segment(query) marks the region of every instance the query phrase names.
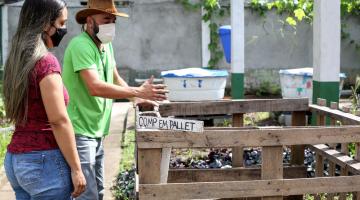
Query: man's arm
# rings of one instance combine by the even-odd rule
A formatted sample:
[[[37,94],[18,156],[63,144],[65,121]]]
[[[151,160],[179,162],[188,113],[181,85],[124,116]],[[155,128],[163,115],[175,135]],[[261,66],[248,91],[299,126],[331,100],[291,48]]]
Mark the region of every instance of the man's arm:
[[[151,79],[148,80],[143,84],[139,87],[131,87],[127,86],[122,86],[111,84],[105,82],[100,79],[96,70],[94,69],[86,69],[79,72],[82,79],[87,87],[88,91],[89,91],[90,95],[95,96],[107,98],[117,99],[128,98],[138,97],[140,98],[152,100],[159,101],[166,99],[164,87],[163,85],[153,85]],[[119,79],[116,80],[119,81]]]
[[[121,77],[118,72],[117,67],[114,67],[113,76],[114,84],[121,86],[128,87],[128,85]]]

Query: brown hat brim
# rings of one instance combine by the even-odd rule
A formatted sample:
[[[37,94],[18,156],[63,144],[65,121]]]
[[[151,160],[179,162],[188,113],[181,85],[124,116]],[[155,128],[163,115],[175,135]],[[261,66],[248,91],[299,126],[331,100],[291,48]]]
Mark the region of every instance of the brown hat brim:
[[[109,14],[116,16],[123,17],[129,17],[128,14],[119,12],[111,13],[112,12],[107,12],[103,10],[97,9],[88,8],[78,11],[75,17],[77,22],[80,24],[85,24],[86,22],[86,18],[89,16],[93,15],[106,13]]]

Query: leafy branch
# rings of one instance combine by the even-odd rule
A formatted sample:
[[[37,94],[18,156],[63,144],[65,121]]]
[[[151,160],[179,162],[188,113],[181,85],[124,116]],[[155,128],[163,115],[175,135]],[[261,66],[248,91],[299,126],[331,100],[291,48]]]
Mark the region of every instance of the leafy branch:
[[[266,12],[274,10],[277,14],[286,16],[285,24],[292,26],[295,30],[298,23],[303,21],[312,24],[313,18],[314,0],[248,0],[245,7],[253,12],[255,12],[264,17],[266,16]],[[230,14],[230,6],[229,1],[223,0],[200,0],[196,3],[194,3],[190,0],[177,0],[175,1],[183,5],[186,10],[197,11],[203,7],[205,11],[201,19],[205,22],[209,22],[210,34],[210,41],[208,48],[211,53],[211,57],[207,67],[211,68],[216,68],[219,62],[223,58],[223,53],[219,47],[218,25],[215,19],[220,19]],[[360,0],[341,0],[341,19],[342,17],[341,35],[343,40],[349,40],[349,44],[354,45],[356,50],[360,50],[360,44],[351,38],[351,34],[346,31],[347,26],[344,21],[351,16],[360,16]]]

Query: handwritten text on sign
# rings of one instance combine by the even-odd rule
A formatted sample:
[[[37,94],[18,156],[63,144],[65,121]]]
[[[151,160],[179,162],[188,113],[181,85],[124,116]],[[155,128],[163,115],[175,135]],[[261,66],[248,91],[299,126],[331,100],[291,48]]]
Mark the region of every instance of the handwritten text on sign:
[[[156,129],[175,130],[179,131],[198,132],[203,132],[203,121],[188,120],[171,118],[164,118],[148,116],[139,116],[138,114],[137,118],[136,125],[138,129],[142,128],[147,129]]]

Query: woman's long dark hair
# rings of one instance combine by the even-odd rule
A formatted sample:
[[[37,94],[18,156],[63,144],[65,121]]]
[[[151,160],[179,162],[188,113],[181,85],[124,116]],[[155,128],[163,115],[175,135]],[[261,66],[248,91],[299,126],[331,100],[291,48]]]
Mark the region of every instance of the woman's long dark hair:
[[[25,0],[21,10],[17,30],[12,40],[8,57],[5,64],[4,72],[3,89],[5,109],[7,118],[12,122],[19,123],[23,123],[27,121],[28,105],[29,76],[37,61],[43,57],[48,51],[43,38],[44,31],[47,26],[52,25],[61,14],[62,10],[67,6],[64,0]]]

